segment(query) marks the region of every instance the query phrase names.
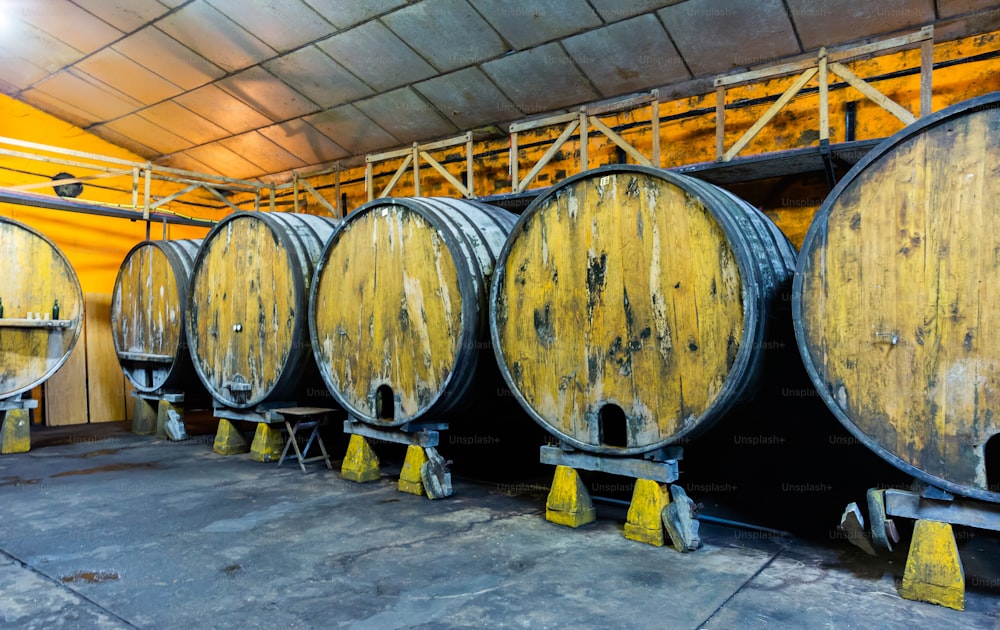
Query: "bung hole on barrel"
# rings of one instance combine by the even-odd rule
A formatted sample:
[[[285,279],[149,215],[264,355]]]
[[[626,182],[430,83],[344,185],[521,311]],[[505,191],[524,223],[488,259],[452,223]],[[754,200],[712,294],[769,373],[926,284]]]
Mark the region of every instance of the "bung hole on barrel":
[[[394,401],[394,396],[392,388],[384,384],[377,388],[376,393],[376,416],[380,419],[390,420],[394,418],[394,412],[395,408]]]
[[[602,406],[598,416],[599,426],[600,442],[606,446],[623,447],[627,447],[628,424],[626,416],[623,410],[617,405],[609,403]]]

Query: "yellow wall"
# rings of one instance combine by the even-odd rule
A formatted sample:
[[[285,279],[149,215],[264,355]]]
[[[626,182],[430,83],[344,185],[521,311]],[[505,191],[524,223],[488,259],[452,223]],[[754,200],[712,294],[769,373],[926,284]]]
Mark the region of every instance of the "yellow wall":
[[[76,271],[84,292],[111,293],[119,266],[127,252],[133,245],[145,238],[145,223],[128,220],[0,203],[0,214],[30,225],[51,239],[65,254]],[[79,128],[6,96],[0,95],[0,136],[138,162],[144,161],[141,157],[107,142]],[[93,173],[82,168],[4,156],[0,156],[0,185],[7,186],[44,181],[59,172],[68,172],[78,177]],[[118,192],[87,184],[78,200],[131,204],[131,177],[119,177],[111,180],[98,180],[95,184],[125,190]],[[168,226],[169,238],[200,238],[208,231],[203,228],[180,226]],[[151,238],[158,239],[163,237],[162,223],[151,226]],[[217,217],[218,213],[207,211],[201,215]],[[49,189],[29,192],[52,194]],[[31,270],[4,270],[27,273]],[[191,214],[191,210],[185,207],[185,214]]]

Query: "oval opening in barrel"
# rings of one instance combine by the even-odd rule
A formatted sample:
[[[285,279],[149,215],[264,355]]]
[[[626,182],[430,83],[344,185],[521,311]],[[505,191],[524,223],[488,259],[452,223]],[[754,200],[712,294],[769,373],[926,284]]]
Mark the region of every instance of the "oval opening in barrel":
[[[378,387],[376,391],[376,403],[375,414],[378,419],[385,421],[392,421],[395,416],[395,399],[392,388],[384,384]]]
[[[501,253],[491,291],[490,316],[491,333],[500,371],[523,408],[550,433],[572,446],[593,452],[626,455],[648,452],[705,430],[753,388],[762,359],[769,309],[778,290],[791,275],[795,252],[784,236],[756,208],[710,184],[657,169],[620,165],[587,172],[563,181],[535,200],[519,221]]]
[[[616,448],[624,448],[628,446],[628,421],[623,409],[616,404],[608,403],[601,407],[598,417],[600,441],[603,445]]]

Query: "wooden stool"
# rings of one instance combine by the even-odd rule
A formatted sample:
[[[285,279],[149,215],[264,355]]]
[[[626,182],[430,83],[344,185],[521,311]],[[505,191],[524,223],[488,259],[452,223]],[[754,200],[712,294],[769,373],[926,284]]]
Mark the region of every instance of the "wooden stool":
[[[268,410],[268,420],[272,422],[283,422],[288,434],[287,439],[278,462],[279,468],[285,460],[296,458],[303,473],[307,472],[305,464],[316,461],[324,461],[327,468],[333,470],[329,455],[318,430],[326,425],[334,409],[314,407],[291,407]],[[297,433],[301,430],[311,430],[304,448],[300,449],[297,440]],[[323,454],[311,457],[306,457],[315,440]],[[294,455],[288,453],[290,448],[294,449]]]

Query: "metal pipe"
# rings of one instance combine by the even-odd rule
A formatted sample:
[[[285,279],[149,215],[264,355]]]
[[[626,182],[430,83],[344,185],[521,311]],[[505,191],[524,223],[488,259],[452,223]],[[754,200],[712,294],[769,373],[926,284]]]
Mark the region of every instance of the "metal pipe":
[[[791,538],[792,534],[786,531],[766,527],[758,525],[711,516],[699,512],[697,517],[699,521],[713,523],[731,527],[756,531],[769,534],[778,537],[784,537]],[[632,504],[629,501],[607,497],[592,495],[591,500],[628,507]]]
[[[143,213],[135,211],[109,207],[65,198],[16,191],[0,188],[0,203],[9,203],[17,205],[42,208],[133,220],[143,220]],[[211,220],[187,218],[164,213],[150,212],[150,220],[162,220],[167,223],[211,228],[216,222]]]

